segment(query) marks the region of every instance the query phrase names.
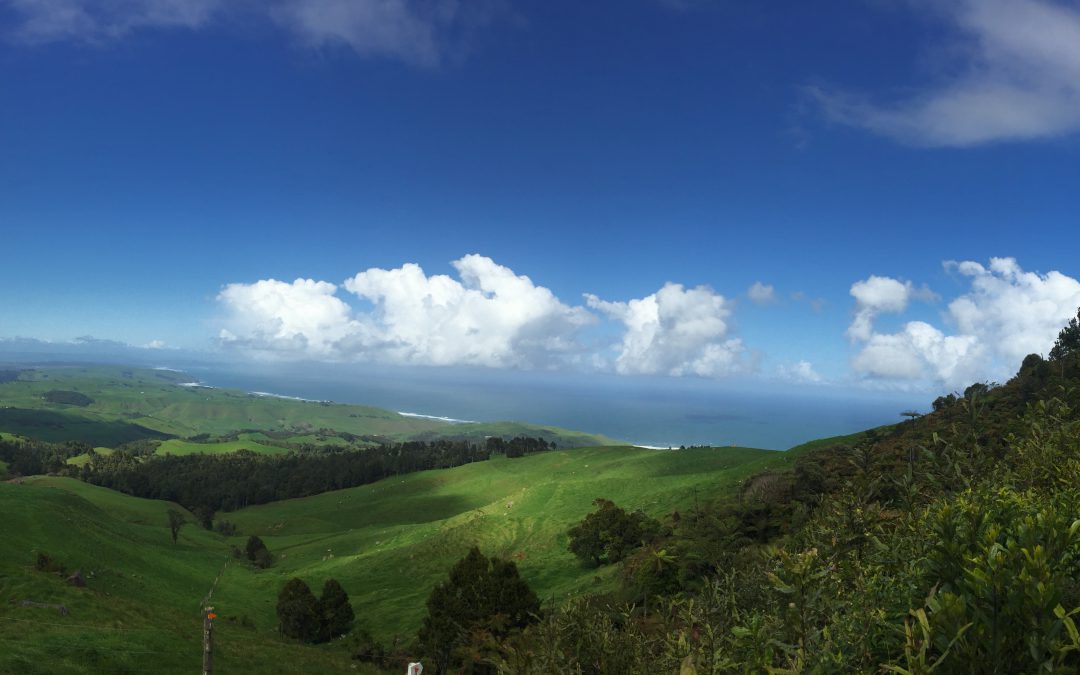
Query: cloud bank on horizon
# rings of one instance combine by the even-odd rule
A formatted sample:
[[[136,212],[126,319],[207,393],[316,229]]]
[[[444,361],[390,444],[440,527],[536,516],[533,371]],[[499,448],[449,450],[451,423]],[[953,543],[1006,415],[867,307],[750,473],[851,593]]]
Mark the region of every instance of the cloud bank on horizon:
[[[409,262],[396,269],[368,268],[339,285],[305,278],[288,283],[271,279],[227,285],[217,297],[226,314],[218,340],[225,347],[268,358],[374,362],[408,365],[607,371],[623,375],[693,376],[715,378],[757,372],[761,354],[734,331],[736,302],[706,286],[689,288],[672,281],[645,297],[609,301],[587,292],[580,306],[562,301],[551,290],[486,257],[471,253],[452,263],[458,277],[426,274],[419,265]],[[849,291],[855,302],[846,335],[852,347],[851,370],[854,377],[876,384],[964,387],[971,382],[1007,378],[1028,353],[1047,354],[1061,328],[1080,308],[1080,281],[1056,271],[1043,274],[1024,271],[1013,258],[992,258],[987,266],[971,261],[943,263],[969,287],[949,302],[938,327],[924,320],[909,320],[894,332],[882,332],[876,325],[883,315],[904,315],[913,300],[933,304],[941,298],[926,286],[875,274],[854,283]],[[809,359],[776,366],[772,376],[809,384],[826,382]],[[787,317],[777,312],[778,328]]]
[[[872,324],[879,314],[904,312],[911,298],[921,295],[926,299],[927,291],[914,289],[910,282],[876,276],[854,283],[850,291],[856,302],[854,317],[847,334],[858,349],[852,361],[853,371],[870,378],[903,382],[930,380],[953,388],[988,379],[1002,380],[1013,373],[1027,354],[1046,355],[1064,324],[1075,315],[1080,304],[1080,281],[1056,271],[1045,274],[1024,271],[1014,258],[992,258],[988,267],[973,261],[945,261],[944,266],[969,281],[971,290],[951,300],[941,319],[953,331],[951,335],[924,321],[908,321],[898,332],[878,333]]]
[[[266,356],[339,360],[367,360],[404,365],[467,366],[537,369],[564,368],[610,368],[620,374],[639,374],[720,376],[750,369],[740,340],[729,336],[733,303],[705,286],[689,289],[670,283],[647,297],[624,301],[607,301],[590,294],[585,297],[588,307],[565,304],[548,289],[484,256],[471,253],[452,263],[458,277],[426,274],[420,266],[411,262],[394,269],[369,268],[338,285],[301,278],[290,284],[272,279],[226,285],[217,298],[228,314],[218,338],[223,345]],[[622,340],[593,346],[581,333],[601,320],[589,308],[623,325]],[[337,294],[343,289],[366,307],[356,310]]]

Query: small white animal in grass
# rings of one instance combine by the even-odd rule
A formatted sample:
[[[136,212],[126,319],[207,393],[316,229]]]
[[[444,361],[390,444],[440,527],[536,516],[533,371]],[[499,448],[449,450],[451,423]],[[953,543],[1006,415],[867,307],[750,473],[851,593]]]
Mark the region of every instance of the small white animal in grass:
[[[421,675],[423,668],[422,664],[419,662],[410,662],[408,665],[408,669],[406,675]]]

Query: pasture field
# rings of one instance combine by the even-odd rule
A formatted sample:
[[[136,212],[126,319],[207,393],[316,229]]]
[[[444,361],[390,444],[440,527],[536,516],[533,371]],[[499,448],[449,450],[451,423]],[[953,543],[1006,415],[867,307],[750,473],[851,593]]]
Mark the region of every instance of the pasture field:
[[[337,578],[349,594],[359,622],[381,640],[411,640],[424,614],[426,596],[470,546],[517,561],[523,576],[546,602],[612,586],[612,571],[583,568],[567,549],[565,531],[592,509],[592,501],[600,496],[659,517],[730,490],[752,473],[787,461],[782,453],[742,448],[702,448],[662,451],[623,447],[594,447],[476,463],[446,470],[414,473],[355,488],[217,514],[237,525],[239,534],[229,538],[188,523],[173,545],[165,520],[169,503],[135,498],[68,478],[37,477],[0,485],[0,513],[4,513],[0,562],[0,672],[189,672],[198,667],[200,652],[200,602],[221,573],[211,601],[219,615],[216,662],[221,672],[326,672],[351,670],[347,640],[311,648],[281,639],[276,632],[275,602],[278,590],[293,575],[304,579],[317,592],[327,578]],[[261,571],[229,554],[252,534],[261,536],[276,560],[271,568]],[[79,568],[87,575],[87,589],[71,588],[58,576],[33,569],[37,552],[45,552],[69,571]],[[23,600],[66,605],[70,614],[19,605]]]
[[[176,673],[197,671],[201,660],[201,634],[200,603],[229,556],[222,537],[188,524],[174,546],[164,521],[170,504],[134,498],[69,479],[43,478],[0,484],[0,508],[4,514],[0,554],[0,673]],[[218,621],[215,663],[221,672],[299,673],[342,672],[350,667],[348,654],[340,650],[297,647],[277,638],[271,629],[248,628],[226,618]],[[68,573],[80,569],[87,579],[87,588],[69,587],[59,575],[34,569],[38,552],[45,552]],[[66,616],[51,607],[22,607],[24,601],[66,607]],[[246,590],[240,587],[232,589],[237,598]],[[256,602],[257,598],[246,596],[244,602]]]
[[[211,454],[225,454],[243,450],[247,450],[261,454],[287,454],[289,449],[251,440],[242,440],[223,442],[199,443],[176,439],[167,439],[157,449],[156,454],[163,455],[167,454],[178,455],[185,455],[198,453]]]

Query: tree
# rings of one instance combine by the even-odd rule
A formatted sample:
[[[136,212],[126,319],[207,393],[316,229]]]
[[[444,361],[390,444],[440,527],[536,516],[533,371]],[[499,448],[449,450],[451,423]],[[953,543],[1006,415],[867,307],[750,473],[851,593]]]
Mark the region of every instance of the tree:
[[[909,418],[911,425],[914,425],[915,420],[923,416],[923,414],[917,411],[911,410],[905,410],[900,413],[901,416]]]
[[[320,636],[321,626],[319,604],[306,583],[298,578],[291,578],[279,592],[276,609],[281,633],[288,637],[307,642],[317,642]]]
[[[346,634],[351,630],[355,616],[347,594],[338,581],[334,579],[329,579],[324,584],[319,601],[319,611],[321,622],[321,639],[325,641]]]
[[[1066,326],[1060,331],[1057,339],[1048,356],[1051,361],[1057,361],[1061,363],[1062,373],[1064,369],[1065,362],[1068,357],[1080,354],[1080,309],[1078,309],[1077,317],[1072,318]]]
[[[265,545],[259,537],[251,535],[245,545],[245,549],[246,557],[257,566],[264,569],[272,565],[273,559],[270,553]]]
[[[466,645],[470,637],[479,633],[487,633],[499,640],[533,622],[540,606],[537,596],[519,574],[514,562],[484,556],[476,546],[450,570],[448,579],[433,590],[427,601],[427,613],[418,636],[424,651],[435,660],[437,674],[445,673],[451,663],[463,661],[457,652]]]
[[[200,525],[205,529],[210,530],[213,526],[213,520],[214,512],[213,508],[203,505],[199,505],[194,508],[193,512]]]
[[[582,522],[568,531],[570,539],[569,549],[584,562],[597,566],[619,562],[636,549],[661,535],[662,526],[659,522],[646,516],[641,512],[628,513],[609,500],[600,498],[593,502],[597,510],[587,515]]]
[[[169,526],[171,533],[171,535],[174,545],[177,541],[179,532],[182,526],[187,522],[182,513],[174,509],[169,509],[167,513]]]
[[[267,545],[260,539],[254,535],[247,538],[247,543],[244,544],[244,552],[247,556],[248,561],[255,562],[255,556],[258,555],[259,551],[266,551]]]

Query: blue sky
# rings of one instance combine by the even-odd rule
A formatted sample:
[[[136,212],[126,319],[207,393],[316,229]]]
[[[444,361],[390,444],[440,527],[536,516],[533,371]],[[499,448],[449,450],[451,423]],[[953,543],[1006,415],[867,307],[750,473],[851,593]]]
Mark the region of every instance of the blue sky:
[[[0,322],[0,336],[66,341],[80,335],[261,359],[306,359],[687,377],[801,380],[850,386],[952,388],[972,380],[1008,377],[1024,352],[1045,350],[1080,303],[1075,261],[1080,145],[1080,4],[1047,0],[828,3],[649,0],[587,3],[311,0],[240,3],[218,0],[0,0]]]

